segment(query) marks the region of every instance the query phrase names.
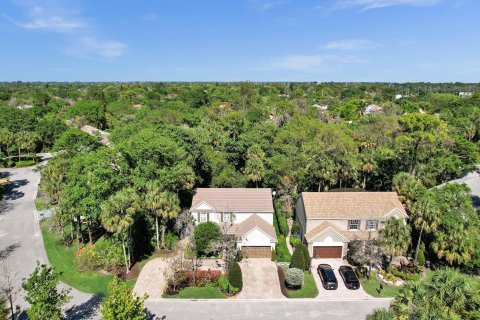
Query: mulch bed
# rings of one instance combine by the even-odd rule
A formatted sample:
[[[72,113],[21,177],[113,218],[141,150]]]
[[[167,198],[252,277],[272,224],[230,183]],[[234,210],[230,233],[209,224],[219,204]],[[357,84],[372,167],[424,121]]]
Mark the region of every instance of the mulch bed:
[[[126,270],[126,268],[124,267],[119,268],[116,273],[119,278],[126,281],[127,280],[133,279],[138,277],[140,272],[140,263],[138,262],[136,262],[130,270],[130,271],[127,275]]]
[[[288,298],[288,294],[287,289],[285,285],[285,274],[283,270],[280,266],[277,266],[277,271],[279,279],[280,284],[280,288],[283,295]]]

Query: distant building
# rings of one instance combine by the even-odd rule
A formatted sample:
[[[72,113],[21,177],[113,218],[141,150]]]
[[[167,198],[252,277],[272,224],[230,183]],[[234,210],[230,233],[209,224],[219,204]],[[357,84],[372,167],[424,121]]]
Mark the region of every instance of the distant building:
[[[407,95],[397,94],[395,97],[396,100],[403,98],[407,98],[411,96]]]
[[[469,97],[473,96],[473,92],[459,92],[458,96],[461,97]]]
[[[367,115],[374,113],[378,113],[383,112],[383,108],[378,105],[374,104],[369,104],[364,110],[364,114]]]
[[[328,110],[329,106],[327,105],[321,105],[315,104],[312,106],[318,109],[323,111]]]
[[[470,191],[470,194],[472,198],[473,204],[475,207],[480,208],[480,165],[477,165],[477,167],[475,171],[469,173],[465,176],[462,178],[454,180],[448,181],[446,184],[450,184],[454,183],[459,184],[465,184],[469,187]],[[440,185],[436,187],[438,188],[444,186],[445,184]]]

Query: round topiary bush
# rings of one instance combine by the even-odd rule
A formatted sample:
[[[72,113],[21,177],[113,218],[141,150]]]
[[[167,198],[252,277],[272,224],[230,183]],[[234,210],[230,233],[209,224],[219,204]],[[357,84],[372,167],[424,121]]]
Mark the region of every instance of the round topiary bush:
[[[299,288],[303,285],[304,281],[304,275],[303,270],[296,268],[291,268],[287,270],[285,280],[287,287],[292,288]]]
[[[220,237],[221,233],[220,229],[218,225],[212,222],[205,222],[197,225],[194,230],[194,234],[197,254],[200,256],[207,256],[213,254],[210,250],[210,244],[215,241]]]
[[[240,267],[238,263],[234,262],[231,266],[228,275],[228,279],[231,285],[239,290],[239,291],[242,290],[243,286],[242,272]]]
[[[303,253],[303,250],[297,246],[292,256],[290,266],[288,267],[303,270],[305,269],[305,261]]]

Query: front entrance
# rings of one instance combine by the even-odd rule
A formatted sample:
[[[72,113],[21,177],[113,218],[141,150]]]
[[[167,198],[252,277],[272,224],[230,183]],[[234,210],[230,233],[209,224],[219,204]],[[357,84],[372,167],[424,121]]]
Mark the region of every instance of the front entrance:
[[[316,258],[342,258],[342,251],[343,247],[341,246],[314,246],[313,249],[313,257]]]
[[[243,258],[271,258],[271,247],[269,246],[262,247],[248,246],[243,246],[241,249],[241,253]]]

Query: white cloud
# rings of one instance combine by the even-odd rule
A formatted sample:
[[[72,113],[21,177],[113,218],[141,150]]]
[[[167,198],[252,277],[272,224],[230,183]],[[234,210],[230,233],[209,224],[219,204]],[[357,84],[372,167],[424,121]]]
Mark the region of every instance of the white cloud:
[[[400,6],[404,5],[411,6],[431,6],[437,4],[442,0],[338,0],[334,5],[333,10],[339,10],[353,8],[358,8],[363,11],[380,8],[385,8],[395,6]]]
[[[16,25],[22,28],[29,29],[45,30],[50,32],[65,33],[71,32],[75,30],[86,28],[87,24],[83,21],[75,17],[73,13],[63,12],[57,8],[48,8],[40,6],[27,7],[28,21],[22,22],[16,22]]]
[[[127,45],[123,43],[118,41],[108,40],[100,40],[93,37],[83,37],[77,42],[73,45],[70,46],[65,50],[67,54],[74,56],[83,58],[87,58],[91,56],[96,56],[104,58],[115,58],[120,56],[124,54],[125,50],[127,49]]]
[[[250,0],[250,4],[257,10],[261,11],[265,11],[273,8],[273,7],[287,3],[287,0]]]
[[[364,60],[351,56],[322,55],[293,55],[272,59],[268,65],[267,69],[287,69],[301,71],[308,71],[315,68],[319,67],[327,63],[356,63],[365,62]]]
[[[332,41],[325,44],[323,48],[330,50],[343,50],[348,51],[363,50],[367,50],[377,48],[381,46],[381,44],[369,40],[363,39],[344,39],[342,40]]]

